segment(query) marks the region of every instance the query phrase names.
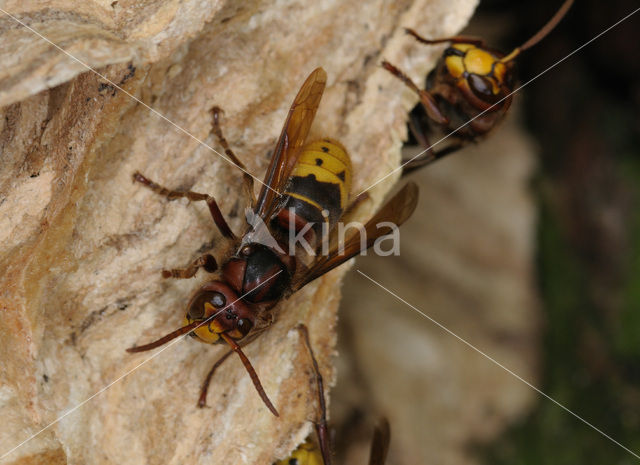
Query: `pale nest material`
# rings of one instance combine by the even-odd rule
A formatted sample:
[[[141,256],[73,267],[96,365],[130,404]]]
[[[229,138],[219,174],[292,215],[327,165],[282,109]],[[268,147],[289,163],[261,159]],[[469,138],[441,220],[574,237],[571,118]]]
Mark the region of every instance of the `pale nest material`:
[[[383,56],[419,78],[432,66],[435,54],[423,53],[408,60],[418,47],[402,33],[401,27],[415,27],[425,34],[440,36],[455,34],[471,16],[476,0],[443,1],[278,3],[178,1],[20,1],[5,1],[1,7],[191,134],[186,134],[3,13],[0,17],[0,103],[3,107],[0,122],[1,159],[0,184],[0,338],[0,414],[5,422],[0,431],[0,454],[4,454],[132,369],[131,373],[0,461],[7,464],[268,463],[290,451],[310,429],[315,403],[306,353],[292,328],[300,321],[308,324],[322,371],[330,379],[341,271],[333,272],[280,306],[279,321],[246,350],[282,417],[276,419],[265,409],[238,359],[228,360],[212,382],[207,409],[195,408],[202,377],[223,350],[184,340],[136,369],[149,354],[129,355],[123,349],[166,333],[181,324],[186,300],[204,274],[194,280],[166,281],[160,277],[161,268],[184,266],[213,241],[221,241],[203,205],[169,202],[130,181],[135,169],[168,186],[214,194],[236,231],[242,226],[241,173],[195,139],[220,150],[210,132],[210,108],[216,104],[224,109],[223,129],[235,151],[251,172],[261,177],[291,101],[307,74],[318,65],[325,67],[330,81],[312,132],[337,138],[351,151],[357,192],[397,166],[406,113],[416,99],[378,66]],[[376,186],[362,216],[370,214],[398,178],[392,176]]]
[[[488,138],[476,146],[471,146],[413,176],[420,188],[420,204],[410,221],[402,227],[401,257],[362,257],[346,278],[342,303],[338,386],[332,391],[334,422],[340,425],[353,409],[387,415],[392,426],[392,446],[389,464],[399,465],[419,463],[449,465],[474,465],[483,464],[482,447],[497,439],[512,424],[523,419],[542,397],[513,374],[540,388],[541,313],[535,283],[534,238],[536,211],[530,188],[536,148],[519,126],[517,104],[505,122]],[[370,420],[363,439],[353,438],[346,458],[341,463],[365,464],[370,440]],[[405,302],[364,278],[359,272],[371,277]],[[485,353],[486,358],[467,344]]]

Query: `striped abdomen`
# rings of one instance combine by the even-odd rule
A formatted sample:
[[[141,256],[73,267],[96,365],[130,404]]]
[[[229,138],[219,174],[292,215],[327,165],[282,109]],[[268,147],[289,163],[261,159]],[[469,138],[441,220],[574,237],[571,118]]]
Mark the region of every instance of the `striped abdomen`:
[[[347,205],[351,188],[352,169],[350,160],[345,148],[337,141],[325,138],[308,144],[304,147],[294,168],[286,192],[288,198],[283,208],[277,215],[278,224],[283,228],[289,230],[293,227],[297,233],[306,228],[309,232],[309,237],[305,233],[305,237],[310,243],[317,244],[324,231],[329,232],[340,218]]]

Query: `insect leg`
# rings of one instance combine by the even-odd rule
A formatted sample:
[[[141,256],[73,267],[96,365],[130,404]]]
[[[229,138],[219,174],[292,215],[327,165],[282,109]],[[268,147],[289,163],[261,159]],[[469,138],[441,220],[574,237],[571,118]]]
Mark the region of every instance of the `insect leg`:
[[[202,408],[206,406],[206,399],[209,386],[212,378],[214,374],[217,369],[233,352],[232,348],[224,354],[215,362],[210,370],[207,375],[202,385],[201,390],[200,396],[198,402],[198,407]]]
[[[214,257],[209,254],[205,254],[193,261],[187,268],[181,269],[171,269],[162,271],[162,276],[165,278],[172,278],[187,279],[194,276],[199,268],[203,268],[210,273],[214,272],[218,267],[217,263]]]
[[[317,392],[319,401],[320,409],[319,419],[315,422],[315,426],[319,444],[323,459],[325,465],[331,465],[331,455],[329,434],[326,416],[326,408],[323,384],[323,379],[316,359],[310,343],[308,329],[303,323],[296,327],[301,334],[311,358],[317,385]]]
[[[412,133],[420,145],[425,148],[426,151],[415,159],[402,159],[403,166],[402,175],[405,176],[415,170],[442,158],[447,155],[452,153],[462,148],[464,144],[460,142],[456,142],[437,152],[433,149],[426,133],[419,128],[419,124],[415,116],[411,114],[409,121],[409,128]]]
[[[370,451],[370,458],[369,465],[384,465],[388,452],[390,440],[390,426],[387,419],[383,418],[375,429]]]
[[[411,133],[414,137],[418,143],[418,144],[428,150],[432,150],[427,134],[427,128],[421,128],[421,125],[417,116],[413,114],[413,111],[409,113],[409,119],[408,123],[409,129]]]
[[[424,147],[425,151],[424,153],[413,159],[403,159],[402,162],[403,166],[402,171],[402,175],[405,176],[411,172],[436,160],[437,156],[430,143],[426,131],[421,129],[416,116],[412,113],[410,113],[409,121],[408,125],[411,132],[418,142],[420,146]]]
[[[162,186],[147,178],[137,171],[133,175],[133,180],[142,184],[158,194],[166,197],[170,200],[181,198],[187,198],[192,201],[206,201],[213,219],[222,234],[226,237],[231,238],[236,238],[225,220],[214,198],[206,194],[198,193],[190,191],[179,191],[171,190]]]
[[[234,164],[240,168],[244,173],[243,175],[244,185],[251,207],[255,206],[255,201],[253,185],[253,177],[249,175],[245,166],[236,156],[232,150],[223,134],[220,123],[220,116],[223,112],[221,108],[214,106],[211,110],[213,117],[213,131],[224,150],[226,155],[232,160]]]
[[[439,124],[443,125],[448,124],[448,120],[440,111],[437,103],[433,96],[428,91],[419,89],[417,85],[403,72],[395,66],[385,60],[382,63],[383,68],[392,74],[417,94],[429,117]]]
[[[402,176],[405,176],[422,167],[441,159],[446,156],[459,150],[465,146],[461,143],[455,143],[450,145],[438,152],[433,151],[431,149],[413,160],[409,159],[411,161],[403,160],[404,165],[402,171]]]
[[[471,44],[480,47],[484,46],[484,41],[481,39],[472,37],[458,36],[436,39],[425,39],[412,29],[408,28],[405,28],[405,32],[414,37],[418,41],[424,44],[432,45],[437,44],[450,42],[453,43],[460,43]]]

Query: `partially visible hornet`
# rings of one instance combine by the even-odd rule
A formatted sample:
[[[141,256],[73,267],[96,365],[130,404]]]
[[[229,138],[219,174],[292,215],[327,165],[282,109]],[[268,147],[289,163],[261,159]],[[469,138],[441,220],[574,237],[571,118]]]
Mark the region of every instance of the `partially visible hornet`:
[[[412,183],[407,184],[373,215],[360,231],[340,240],[336,225],[363,197],[350,198],[352,168],[346,149],[338,142],[327,138],[307,143],[306,139],[326,85],[326,72],[318,67],[309,76],[300,89],[292,105],[268,167],[258,199],[253,195],[253,179],[231,149],[223,136],[219,121],[221,109],[213,108],[213,129],[229,160],[244,172],[244,189],[251,207],[248,211],[246,226],[240,235],[235,234],[225,220],[215,199],[207,194],[188,191],[176,191],[163,187],[136,171],[133,180],[170,199],[186,198],[192,201],[206,201],[214,222],[226,241],[224,250],[215,259],[209,252],[195,259],[187,268],[162,271],[165,278],[192,278],[199,269],[216,274],[194,291],[187,303],[184,321],[181,327],[153,342],[129,348],[128,352],[139,352],[153,349],[179,336],[188,334],[201,342],[227,344],[230,349],[213,366],[203,384],[198,404],[202,408],[206,403],[207,390],[214,371],[233,351],[240,357],[265,405],[277,417],[278,412],[266,394],[255,370],[240,347],[256,338],[274,322],[278,303],[311,282],[375,244],[377,239],[386,236],[410,217],[417,205],[418,187]],[[295,241],[291,244],[291,237],[303,236],[312,249],[310,253]]]
[[[319,367],[311,346],[307,327],[299,324],[298,329],[310,355],[316,380],[316,387],[318,398],[318,416],[315,422],[316,440],[309,438],[298,447],[288,458],[279,461],[274,465],[331,465],[331,451],[330,437],[328,429],[323,379],[320,372]],[[384,465],[387,456],[390,440],[390,427],[387,419],[382,419],[379,425],[375,428],[370,451],[369,465]]]
[[[403,176],[462,148],[466,143],[477,140],[491,131],[504,117],[509,109],[517,80],[515,59],[522,52],[534,46],[553,30],[570,8],[574,0],[565,0],[559,10],[539,31],[523,44],[506,55],[486,46],[482,39],[460,36],[437,39],[425,39],[411,28],[405,31],[420,42],[428,45],[450,43],[444,51],[435,68],[427,77],[426,87],[423,91],[401,70],[386,60],[381,65],[419,95],[421,105],[410,113],[409,128],[418,142],[426,150],[414,159],[404,160]],[[453,142],[438,151],[434,150],[429,138],[437,127],[443,138],[451,137]]]

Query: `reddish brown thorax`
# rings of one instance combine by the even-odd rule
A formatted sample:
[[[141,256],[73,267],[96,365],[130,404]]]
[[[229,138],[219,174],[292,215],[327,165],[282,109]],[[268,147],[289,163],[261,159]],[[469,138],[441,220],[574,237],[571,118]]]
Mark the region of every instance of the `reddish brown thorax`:
[[[241,247],[237,254],[225,263],[222,268],[223,279],[228,283],[241,295],[245,301],[252,303],[275,303],[282,298],[291,281],[291,277],[295,271],[295,258],[258,243],[251,243]]]

